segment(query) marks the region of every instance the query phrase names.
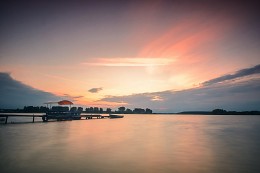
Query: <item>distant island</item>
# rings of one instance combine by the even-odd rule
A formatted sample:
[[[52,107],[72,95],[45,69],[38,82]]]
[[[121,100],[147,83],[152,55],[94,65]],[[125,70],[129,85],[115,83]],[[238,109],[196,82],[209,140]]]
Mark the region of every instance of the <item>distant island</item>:
[[[187,111],[176,113],[177,114],[190,114],[205,115],[260,115],[260,111],[227,111],[223,109],[215,109],[211,111]]]

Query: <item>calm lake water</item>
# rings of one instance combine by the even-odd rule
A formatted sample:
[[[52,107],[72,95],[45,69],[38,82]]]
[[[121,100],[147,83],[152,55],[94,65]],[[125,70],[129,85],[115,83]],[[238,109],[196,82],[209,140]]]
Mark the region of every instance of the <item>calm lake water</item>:
[[[16,124],[0,125],[0,173],[6,173],[10,172],[43,173],[49,172],[54,173],[82,172],[87,173],[165,173],[179,172],[182,173],[232,173],[260,173],[260,116],[236,116],[176,115],[125,115],[124,119],[97,119],[77,121],[66,121],[60,122]]]

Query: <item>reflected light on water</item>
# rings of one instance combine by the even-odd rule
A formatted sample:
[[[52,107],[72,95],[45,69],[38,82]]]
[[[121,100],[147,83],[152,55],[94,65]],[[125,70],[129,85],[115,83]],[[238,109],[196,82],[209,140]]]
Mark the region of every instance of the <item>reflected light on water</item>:
[[[244,117],[246,116],[213,116],[171,115],[127,115],[122,119],[111,119],[72,121],[44,123],[18,124],[0,125],[0,132],[1,138],[0,147],[0,151],[1,160],[0,165],[3,172],[87,172],[93,172],[97,173],[106,172],[148,172],[146,173],[168,172],[259,172],[257,160],[259,160],[260,150],[259,151],[260,138],[258,134],[260,127],[260,117],[256,116]]]

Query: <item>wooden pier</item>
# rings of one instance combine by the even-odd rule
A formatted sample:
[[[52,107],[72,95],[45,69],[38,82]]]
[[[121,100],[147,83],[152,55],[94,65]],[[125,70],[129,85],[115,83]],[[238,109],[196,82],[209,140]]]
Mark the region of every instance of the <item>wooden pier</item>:
[[[7,124],[8,122],[8,118],[11,117],[31,117],[32,119],[32,123],[36,122],[35,121],[35,117],[39,117],[42,118],[46,116],[47,115],[37,115],[31,114],[33,115],[29,114],[20,114],[22,115],[16,114],[0,114],[0,118],[5,118],[4,122],[5,120],[4,124]],[[94,119],[92,118],[99,119],[110,118],[109,114],[108,116],[105,116],[97,114],[82,114],[84,115],[80,115],[80,119],[78,120],[89,119]],[[68,118],[67,120],[72,120]],[[57,118],[56,120],[58,120]]]
[[[110,116],[104,116],[97,114],[92,114],[88,115],[81,115],[81,118],[90,119],[96,118],[97,119],[110,118]]]

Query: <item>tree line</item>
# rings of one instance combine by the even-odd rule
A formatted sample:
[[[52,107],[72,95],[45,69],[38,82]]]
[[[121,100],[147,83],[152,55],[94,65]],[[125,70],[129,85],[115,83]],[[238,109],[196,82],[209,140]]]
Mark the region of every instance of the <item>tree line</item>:
[[[113,111],[111,108],[107,108],[105,109],[97,107],[88,107],[84,109],[83,107],[72,107],[70,108],[66,106],[65,107],[57,106],[53,106],[51,109],[47,107],[43,106],[24,106],[24,108],[22,109],[1,109],[0,112],[11,113],[45,113],[51,110],[56,111],[76,111],[84,113],[106,113],[108,114],[112,113],[129,114],[152,114],[153,112],[152,110],[148,108],[144,109],[142,108],[134,108],[133,110],[125,107],[119,107],[118,109]]]
[[[260,115],[260,111],[227,111],[223,109],[215,109],[211,111],[188,111],[176,113],[179,114],[190,114],[205,115]]]

